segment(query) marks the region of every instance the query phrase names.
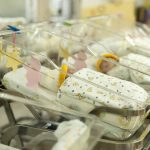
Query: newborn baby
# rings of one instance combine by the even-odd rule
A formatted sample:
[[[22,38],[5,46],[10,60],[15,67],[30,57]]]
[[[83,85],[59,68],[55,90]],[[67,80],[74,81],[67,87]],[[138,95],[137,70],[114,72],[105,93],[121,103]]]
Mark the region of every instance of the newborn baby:
[[[73,77],[69,77],[62,82],[62,84],[59,89],[57,95],[57,101],[66,106],[72,109],[86,113],[89,113],[97,107],[102,106],[106,106],[120,108],[130,108],[135,110],[141,108],[139,107],[143,107],[149,96],[148,95],[146,91],[137,85],[133,83],[112,77],[99,72],[93,71],[90,69],[85,68],[73,74],[78,77],[77,78]],[[127,118],[107,113],[101,113],[99,117],[103,120],[118,127],[125,129],[130,129],[135,127],[140,119],[139,117],[132,117],[128,116]],[[40,84],[44,87],[50,89],[48,90],[52,90],[55,88],[52,88],[46,78],[42,80]],[[51,74],[50,72],[49,70],[49,74]]]
[[[149,58],[138,54],[131,53],[127,55],[122,57],[118,58],[118,60],[114,59],[112,60],[118,61],[120,62],[118,63],[122,65],[118,65],[113,64],[110,62],[103,60],[101,60],[97,61],[97,70],[98,70],[109,75],[114,76],[118,78],[131,81],[137,84],[138,84],[144,88],[149,91],[150,89],[150,60]],[[123,67],[126,66],[128,67]],[[106,63],[106,67],[105,65]],[[123,65],[125,66],[122,66]],[[128,68],[129,67],[131,68]],[[134,70],[135,69],[137,70]]]
[[[66,107],[76,111],[85,113],[87,114],[91,112],[95,109],[101,106],[113,107],[123,109],[128,109],[139,110],[147,105],[147,100],[149,97],[147,93],[144,89],[133,83],[113,77],[107,75],[99,72],[97,72],[87,68],[82,69],[74,73],[73,76],[67,77],[67,66],[63,65],[60,72],[57,70],[51,70],[42,66],[40,72],[42,72],[39,86],[36,90],[32,89],[27,86],[26,74],[26,70],[24,68],[20,68],[15,72],[10,72],[5,75],[3,79],[3,83],[7,89],[15,90],[37,101],[42,101],[42,103],[47,102],[46,104],[57,108],[57,104],[55,107],[55,103],[62,104],[62,111]],[[97,114],[100,119],[110,124],[123,130],[117,133],[119,138],[125,138],[124,130],[137,129],[143,120],[145,116],[140,116],[134,117],[130,116],[124,117],[122,116],[105,112],[103,113]]]
[[[79,51],[79,52],[71,56],[67,59],[65,59],[61,62],[68,65],[69,67],[69,72],[73,73],[83,68],[89,68],[109,75],[114,76],[121,79],[131,81],[143,87],[147,90],[150,90],[150,68],[149,70],[150,64],[150,60],[148,57],[138,54],[130,53],[123,56],[118,57],[118,56],[111,53],[112,54],[105,52],[107,51],[100,51],[99,54],[100,55],[112,61],[115,61],[118,65],[115,64],[111,62],[109,62],[105,60],[99,59],[94,56],[93,56],[87,52],[83,51]],[[93,49],[97,49],[96,47]],[[133,70],[136,69],[137,71]]]

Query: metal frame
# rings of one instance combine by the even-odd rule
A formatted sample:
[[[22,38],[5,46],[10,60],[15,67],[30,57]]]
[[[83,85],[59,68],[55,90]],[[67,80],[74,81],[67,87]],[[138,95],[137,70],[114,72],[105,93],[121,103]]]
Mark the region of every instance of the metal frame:
[[[97,150],[110,150],[108,149],[117,150],[143,150],[141,149],[145,150],[149,150],[150,146],[150,141],[149,143],[150,137],[150,120],[145,120],[144,124],[143,124],[140,128],[132,137],[127,140],[121,141],[116,141],[103,138],[102,140],[101,138],[95,148]]]

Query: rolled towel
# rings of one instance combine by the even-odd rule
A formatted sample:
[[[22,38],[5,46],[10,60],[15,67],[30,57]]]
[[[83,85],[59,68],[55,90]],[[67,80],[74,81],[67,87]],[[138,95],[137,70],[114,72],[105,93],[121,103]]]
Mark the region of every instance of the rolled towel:
[[[90,135],[90,131],[88,127],[85,124],[78,120],[71,120],[73,121],[65,122],[64,122],[60,124],[55,132],[55,136],[57,137],[58,141],[54,146],[52,150],[82,150],[86,148],[87,145],[88,147],[88,139]]]

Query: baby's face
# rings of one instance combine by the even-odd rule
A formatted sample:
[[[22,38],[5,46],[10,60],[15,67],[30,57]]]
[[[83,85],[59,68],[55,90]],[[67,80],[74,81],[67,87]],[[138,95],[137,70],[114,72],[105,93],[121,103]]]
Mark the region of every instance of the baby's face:
[[[77,58],[81,60],[86,60],[87,57],[85,52],[80,51],[77,55]]]
[[[99,67],[100,67],[102,72],[105,73],[109,72],[114,66],[115,68],[115,64],[113,64],[110,62],[103,60],[103,61]]]

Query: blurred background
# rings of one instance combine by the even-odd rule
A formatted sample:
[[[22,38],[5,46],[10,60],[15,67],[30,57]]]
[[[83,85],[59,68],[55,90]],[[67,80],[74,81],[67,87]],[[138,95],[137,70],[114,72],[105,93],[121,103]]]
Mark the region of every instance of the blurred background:
[[[87,0],[0,0],[0,21],[6,22],[10,22],[14,19],[18,20],[18,22],[28,23],[31,22],[38,22],[50,20],[53,21],[61,21],[67,19],[80,18],[84,18],[92,16],[107,15],[117,14],[125,20],[131,25],[135,23],[135,21],[143,22],[149,24],[150,24],[150,0],[91,0],[93,1]]]

